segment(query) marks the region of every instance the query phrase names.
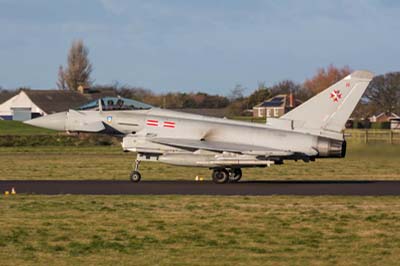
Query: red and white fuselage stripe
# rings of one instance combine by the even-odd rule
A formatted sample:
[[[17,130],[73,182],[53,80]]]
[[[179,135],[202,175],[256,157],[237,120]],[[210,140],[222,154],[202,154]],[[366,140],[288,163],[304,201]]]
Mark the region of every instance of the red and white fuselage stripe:
[[[175,122],[171,121],[166,121],[162,122],[162,123],[157,120],[152,119],[148,119],[147,121],[146,119],[146,125],[148,126],[152,126],[157,127],[162,126],[166,128],[175,128]]]
[[[147,120],[146,123],[146,125],[151,126],[156,126],[157,128],[158,124],[158,120]]]
[[[163,126],[167,128],[175,128],[175,122],[171,121],[164,121],[164,125]]]

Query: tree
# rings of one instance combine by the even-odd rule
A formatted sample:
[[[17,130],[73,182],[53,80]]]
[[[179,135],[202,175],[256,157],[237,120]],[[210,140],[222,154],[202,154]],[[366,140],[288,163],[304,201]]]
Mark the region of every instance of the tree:
[[[365,96],[366,96],[367,100],[377,111],[382,112],[400,112],[400,72],[391,72],[393,73],[388,73],[374,77],[367,88]]]
[[[60,65],[59,68],[58,72],[58,76],[57,85],[58,89],[62,90],[66,90],[67,88],[66,80],[65,77],[65,73],[62,65]]]
[[[63,71],[63,75],[62,75],[65,80],[66,85],[69,90],[77,90],[80,85],[85,86],[92,86],[92,81],[90,75],[92,71],[92,65],[89,60],[88,56],[89,52],[88,48],[85,46],[82,40],[77,40],[72,43],[68,56],[67,68]]]
[[[296,94],[296,92],[300,90],[300,85],[290,80],[284,80],[274,85],[270,90],[272,95],[283,94],[287,94],[291,93]]]
[[[230,101],[235,101],[243,98],[243,93],[245,90],[246,89],[239,84],[237,84],[231,91],[229,96],[228,97]]]
[[[368,102],[368,98],[367,100],[363,100],[363,98],[357,105],[355,109],[351,115],[351,118],[361,121],[362,120],[366,120],[371,116],[378,113],[380,111],[378,110],[377,110],[376,106],[371,104],[371,102]]]
[[[303,86],[314,94],[316,94],[327,88],[345,77],[351,73],[351,69],[347,66],[341,67],[343,68],[338,68],[334,66],[331,64],[326,69],[322,68],[318,68],[316,75],[310,79],[308,79],[305,81]]]
[[[271,95],[270,89],[266,87],[265,82],[260,82],[259,81],[257,90],[254,91],[248,98],[248,107],[251,108],[256,105],[269,98]]]

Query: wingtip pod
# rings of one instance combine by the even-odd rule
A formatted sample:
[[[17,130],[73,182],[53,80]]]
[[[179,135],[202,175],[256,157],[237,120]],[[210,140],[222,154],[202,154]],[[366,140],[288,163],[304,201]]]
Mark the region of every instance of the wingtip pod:
[[[356,70],[346,77],[345,79],[353,79],[351,78],[360,79],[366,79],[370,80],[373,79],[374,75],[374,73],[367,70]]]

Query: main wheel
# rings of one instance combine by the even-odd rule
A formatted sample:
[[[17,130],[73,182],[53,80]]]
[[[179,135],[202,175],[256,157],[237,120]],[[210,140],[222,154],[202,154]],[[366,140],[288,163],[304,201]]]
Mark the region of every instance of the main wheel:
[[[242,170],[239,168],[234,168],[230,170],[229,181],[232,182],[237,182],[241,179],[242,175]]]
[[[229,179],[229,174],[227,170],[225,169],[214,169],[212,175],[213,182],[219,184],[226,183]]]
[[[137,171],[132,171],[130,175],[130,180],[133,182],[139,182],[141,179],[141,174]]]

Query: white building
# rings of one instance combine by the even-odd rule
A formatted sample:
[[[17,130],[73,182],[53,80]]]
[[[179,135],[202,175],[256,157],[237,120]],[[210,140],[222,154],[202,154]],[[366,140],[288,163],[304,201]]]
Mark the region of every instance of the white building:
[[[52,90],[21,90],[18,94],[12,97],[1,104],[0,105],[0,119],[7,120],[16,120],[23,121],[40,116],[58,112],[66,111],[72,108],[76,108],[92,100],[106,96],[115,96],[115,92],[111,91],[92,91],[84,94],[76,91]]]
[[[14,96],[0,105],[0,117],[5,120],[26,120],[31,119],[32,116],[39,116],[44,115],[47,113],[31,100],[25,91],[21,91],[20,93]]]

